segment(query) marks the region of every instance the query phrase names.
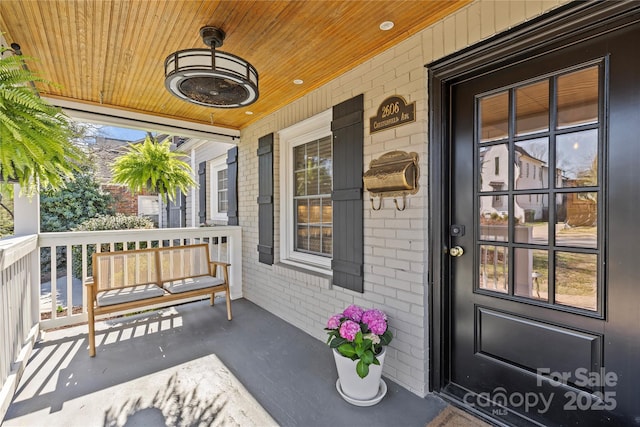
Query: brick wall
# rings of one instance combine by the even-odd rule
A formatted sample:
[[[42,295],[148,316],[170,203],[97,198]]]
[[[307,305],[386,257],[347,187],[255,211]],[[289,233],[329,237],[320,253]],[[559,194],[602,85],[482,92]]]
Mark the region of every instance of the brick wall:
[[[120,185],[110,184],[104,184],[101,186],[102,190],[112,195],[114,199],[114,204],[116,213],[121,213],[127,215],[138,215],[138,195],[155,195],[158,193],[150,192],[144,190],[138,193],[133,193],[126,187]]]
[[[500,2],[483,0],[474,2],[452,15],[355,68],[336,79],[243,130],[239,147],[239,202],[240,224],[243,228],[243,284],[245,297],[321,340],[327,339],[323,329],[329,316],[353,303],[383,309],[389,316],[391,329],[395,337],[386,356],[384,375],[423,397],[428,392],[428,312],[427,301],[428,199],[427,190],[428,150],[427,71],[424,65],[556,7],[565,1],[518,1]],[[392,149],[418,152],[421,171],[420,190],[415,196],[408,197],[405,211],[397,212],[391,200],[385,200],[383,209],[374,212],[369,205],[369,193],[364,194],[365,259],[364,274],[365,290],[363,294],[332,286],[328,277],[278,264],[280,231],[280,150],[277,132],[329,108],[360,93],[364,93],[365,112],[364,170],[368,170],[369,161]],[[257,262],[258,216],[256,199],[258,191],[257,155],[258,137],[275,132],[274,161],[275,243],[276,263],[273,267]],[[416,101],[416,122],[370,135],[369,120],[384,99],[396,94],[404,97],[410,103]]]

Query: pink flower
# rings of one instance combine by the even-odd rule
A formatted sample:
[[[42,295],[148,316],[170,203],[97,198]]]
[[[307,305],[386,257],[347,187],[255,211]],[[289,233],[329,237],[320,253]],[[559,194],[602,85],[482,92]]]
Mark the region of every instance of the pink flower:
[[[381,335],[386,331],[387,327],[387,318],[385,314],[381,311],[377,309],[370,309],[363,313],[362,322],[366,324],[371,332],[377,335]]]
[[[371,322],[377,320],[381,320],[386,321],[387,319],[385,313],[380,310],[376,309],[372,309],[365,311],[362,316],[362,322],[366,323],[367,325]]]
[[[387,329],[387,324],[385,320],[381,319],[376,319],[367,324],[371,332],[377,335],[381,335],[384,334]]]
[[[355,322],[351,320],[346,320],[340,327],[339,333],[341,337],[350,341],[354,341],[355,337],[360,330],[360,326]]]
[[[364,314],[364,309],[356,305],[350,305],[344,310],[343,315],[343,316],[348,318],[354,321],[355,322],[360,322],[362,318],[363,312]]]
[[[337,314],[330,317],[327,323],[327,329],[331,329],[333,330],[338,329],[340,325],[340,321],[342,317],[342,315],[341,314]]]

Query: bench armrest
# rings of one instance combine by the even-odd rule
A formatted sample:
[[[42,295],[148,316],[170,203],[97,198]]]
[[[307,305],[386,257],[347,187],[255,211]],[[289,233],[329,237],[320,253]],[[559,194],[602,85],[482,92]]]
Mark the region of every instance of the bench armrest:
[[[218,266],[227,267],[231,265],[232,264],[228,263],[217,261],[210,261],[210,265],[211,264]]]

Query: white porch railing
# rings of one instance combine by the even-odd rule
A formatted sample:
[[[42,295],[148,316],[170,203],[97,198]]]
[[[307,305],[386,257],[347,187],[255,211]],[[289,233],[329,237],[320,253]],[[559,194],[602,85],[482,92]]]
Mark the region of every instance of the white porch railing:
[[[31,235],[0,240],[0,420],[3,418],[18,383],[21,373],[25,366],[38,333],[38,294],[34,286],[38,274],[37,235]]]
[[[241,228],[236,226],[217,226],[215,227],[105,231],[45,233],[39,235],[40,256],[43,260],[41,266],[44,279],[40,286],[41,293],[40,300],[41,329],[45,329],[76,324],[87,321],[85,282],[91,274],[90,261],[93,251],[129,250],[150,247],[166,247],[205,242],[210,244],[211,259],[230,263],[230,292],[233,299],[242,297],[242,235]]]

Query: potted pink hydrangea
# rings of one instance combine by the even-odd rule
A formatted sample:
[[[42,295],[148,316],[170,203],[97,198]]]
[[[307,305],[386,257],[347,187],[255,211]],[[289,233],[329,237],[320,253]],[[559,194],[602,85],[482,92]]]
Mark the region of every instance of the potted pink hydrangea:
[[[333,350],[339,377],[337,385],[338,389],[359,402],[374,398],[379,392],[380,379],[385,352],[385,348],[394,337],[388,328],[387,317],[385,313],[377,309],[370,309],[366,310],[356,305],[350,305],[341,313],[336,314],[330,317],[325,328],[329,336],[327,342]],[[352,379],[345,378],[348,374]]]

